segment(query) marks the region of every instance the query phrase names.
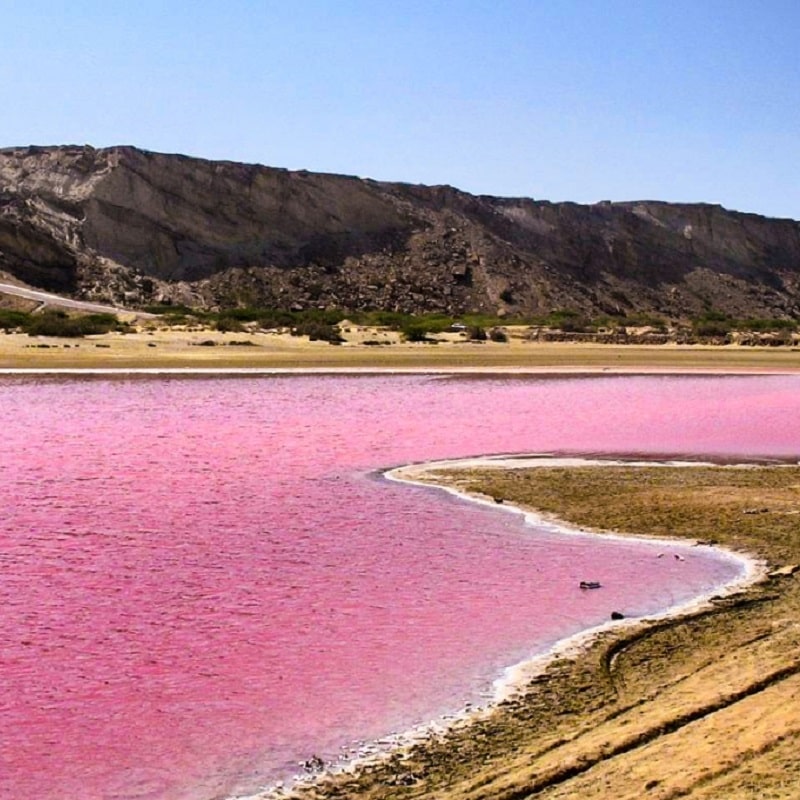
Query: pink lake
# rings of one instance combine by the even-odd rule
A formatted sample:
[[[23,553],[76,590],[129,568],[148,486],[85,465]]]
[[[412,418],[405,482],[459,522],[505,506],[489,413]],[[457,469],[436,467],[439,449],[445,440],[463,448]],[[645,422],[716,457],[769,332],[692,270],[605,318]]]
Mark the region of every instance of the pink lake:
[[[560,639],[602,623],[614,609],[632,616],[651,614],[719,586],[740,574],[737,562],[695,552],[684,562],[654,559],[653,545],[556,534],[524,525],[520,516],[459,500],[440,491],[389,482],[380,472],[403,463],[498,453],[642,454],[646,456],[797,459],[800,449],[800,379],[786,376],[706,377],[456,378],[402,375],[203,378],[0,378],[0,418],[5,446],[0,464],[0,798],[206,800],[246,793],[292,775],[312,754],[332,761],[357,743],[409,728],[473,702],[484,702],[506,667],[545,651]],[[587,577],[603,582],[602,592],[576,592],[577,583]]]

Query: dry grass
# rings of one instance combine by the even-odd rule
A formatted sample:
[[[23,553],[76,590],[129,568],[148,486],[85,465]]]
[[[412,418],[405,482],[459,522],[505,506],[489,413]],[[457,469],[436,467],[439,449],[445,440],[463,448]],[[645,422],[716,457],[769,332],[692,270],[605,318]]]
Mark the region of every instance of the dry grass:
[[[502,704],[487,718],[350,776],[336,779],[305,795],[344,798],[466,798],[477,800],[612,798],[677,798],[741,800],[800,797],[800,762],[795,758],[800,744],[800,573],[779,575],[685,617],[606,632],[579,659],[559,659],[518,698]],[[469,490],[536,508],[581,526],[658,535],[708,538],[766,560],[773,569],[800,562],[800,468],[779,466],[751,468],[653,468],[599,467],[450,472],[445,479]]]

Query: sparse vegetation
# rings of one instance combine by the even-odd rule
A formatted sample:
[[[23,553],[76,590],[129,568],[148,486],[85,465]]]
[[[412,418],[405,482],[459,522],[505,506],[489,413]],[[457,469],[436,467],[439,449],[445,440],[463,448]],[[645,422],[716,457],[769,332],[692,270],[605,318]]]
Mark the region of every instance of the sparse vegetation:
[[[294,331],[320,331],[350,318],[358,326],[384,328],[401,332],[405,341],[424,342],[451,329],[454,324],[463,325],[469,340],[481,341],[480,329],[487,331],[487,338],[493,341],[508,341],[502,338],[502,329],[509,326],[525,326],[576,335],[611,334],[622,335],[631,329],[650,329],[651,333],[664,336],[671,334],[683,341],[714,342],[727,341],[733,332],[788,334],[798,331],[798,321],[789,319],[766,319],[752,318],[737,320],[711,308],[696,318],[673,324],[657,314],[643,313],[589,317],[573,309],[563,308],[538,316],[514,316],[500,317],[489,314],[466,314],[457,317],[438,313],[412,314],[383,310],[357,311],[342,309],[313,309],[297,310],[249,307],[225,309],[216,313],[179,306],[162,305],[148,307],[148,311],[161,315],[162,322],[170,326],[199,325],[225,332],[241,332],[247,329],[266,330],[283,329]],[[500,332],[492,335],[492,329]]]
[[[482,366],[496,366],[574,364],[588,367],[597,365],[690,366],[695,368],[710,365],[747,367],[761,350],[774,350],[765,366],[793,366],[793,350],[800,347],[797,320],[754,318],[737,320],[710,309],[695,320],[669,321],[652,314],[604,315],[590,319],[571,309],[559,309],[533,319],[489,314],[452,316],[437,313],[412,315],[378,310],[357,313],[340,309],[286,309],[243,307],[212,312],[175,305],[150,307],[161,312],[157,321],[142,321],[138,328],[151,335],[166,328],[188,333],[207,332],[248,334],[257,345],[259,334],[290,334],[335,344],[365,345],[361,352],[372,350],[375,358],[355,358],[353,347],[347,349],[348,356],[363,364],[448,365],[447,348],[437,348],[441,353],[422,356],[423,348],[375,348],[379,344],[459,342],[513,343],[510,347],[469,348],[469,358]],[[52,310],[41,313],[0,308],[0,332],[72,338],[109,332],[129,332],[135,329],[110,314],[81,314]],[[664,352],[634,352],[632,345],[653,346],[672,342],[681,345],[736,345],[710,353],[697,348],[694,353],[664,348]],[[520,344],[560,342],[559,350],[520,350]],[[604,348],[585,348],[584,344],[603,344]],[[271,358],[259,350],[258,361]],[[574,344],[574,352],[563,349],[566,343]],[[158,359],[168,358],[163,347]]]
[[[345,341],[336,326],[320,320],[310,320],[300,323],[291,329],[292,336],[308,336],[311,341],[325,341],[331,344],[338,345]]]
[[[401,330],[405,340],[409,342],[425,342],[429,340],[430,328],[423,322],[413,322],[404,325]]]
[[[467,338],[471,341],[485,342],[488,338],[488,335],[484,327],[479,326],[472,326],[467,329]]]
[[[758,332],[793,332],[798,330],[798,323],[796,320],[782,319],[755,319],[751,318],[738,321],[734,326],[738,330]]]
[[[127,331],[130,327],[121,322],[112,314],[76,314],[70,315],[65,312],[49,310],[39,314],[0,310],[0,328],[8,331],[17,330],[32,336],[47,336],[73,338],[107,333],[114,330]]]
[[[24,330],[30,318],[29,314],[24,312],[2,309],[0,309],[0,328],[7,331],[14,330]]]

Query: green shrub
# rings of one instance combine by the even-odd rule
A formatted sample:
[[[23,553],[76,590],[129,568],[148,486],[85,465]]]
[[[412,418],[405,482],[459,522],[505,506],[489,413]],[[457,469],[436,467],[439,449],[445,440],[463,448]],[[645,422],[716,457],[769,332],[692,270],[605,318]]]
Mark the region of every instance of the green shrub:
[[[160,315],[189,315],[193,313],[192,309],[184,305],[166,303],[162,304],[157,304],[146,306],[143,310],[149,313]]]
[[[716,338],[725,337],[734,328],[734,321],[722,312],[710,309],[692,321],[692,331],[695,336],[706,338]]]
[[[717,311],[713,309],[709,309],[699,318],[698,322],[724,322],[729,321],[729,317],[723,312]]]
[[[302,322],[291,329],[292,336],[308,336],[311,341],[327,341],[328,343],[338,345],[345,341],[336,326],[324,322],[311,320]]]
[[[92,314],[80,316],[70,316],[62,311],[46,311],[40,315],[31,315],[25,331],[31,336],[50,336],[68,338],[74,338],[105,333],[119,328],[119,322],[113,314]]]
[[[418,321],[406,323],[401,330],[404,340],[411,342],[424,342],[429,340],[428,335],[430,331],[426,323]]]
[[[692,328],[693,332],[696,336],[709,338],[722,337],[726,336],[731,330],[731,322],[726,320],[700,320],[694,322]]]
[[[30,319],[30,315],[24,312],[16,311],[12,310],[0,309],[0,329],[7,330],[26,329]]]
[[[243,324],[238,319],[227,316],[221,316],[216,322],[214,326],[217,330],[224,333],[231,332],[242,332],[244,328]]]
[[[736,327],[741,330],[757,332],[764,332],[793,331],[797,330],[797,321],[786,319],[746,319],[737,322]]]
[[[488,338],[485,328],[478,326],[472,326],[467,329],[467,338],[471,341],[478,341],[485,342]]]

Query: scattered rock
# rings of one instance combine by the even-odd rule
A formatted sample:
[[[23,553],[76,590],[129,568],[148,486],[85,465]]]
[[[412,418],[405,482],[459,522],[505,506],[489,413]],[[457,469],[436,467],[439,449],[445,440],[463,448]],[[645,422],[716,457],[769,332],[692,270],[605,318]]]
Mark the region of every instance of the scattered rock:
[[[393,786],[411,786],[418,782],[419,778],[413,773],[409,772],[398,773],[391,777],[387,782],[388,785]]]

